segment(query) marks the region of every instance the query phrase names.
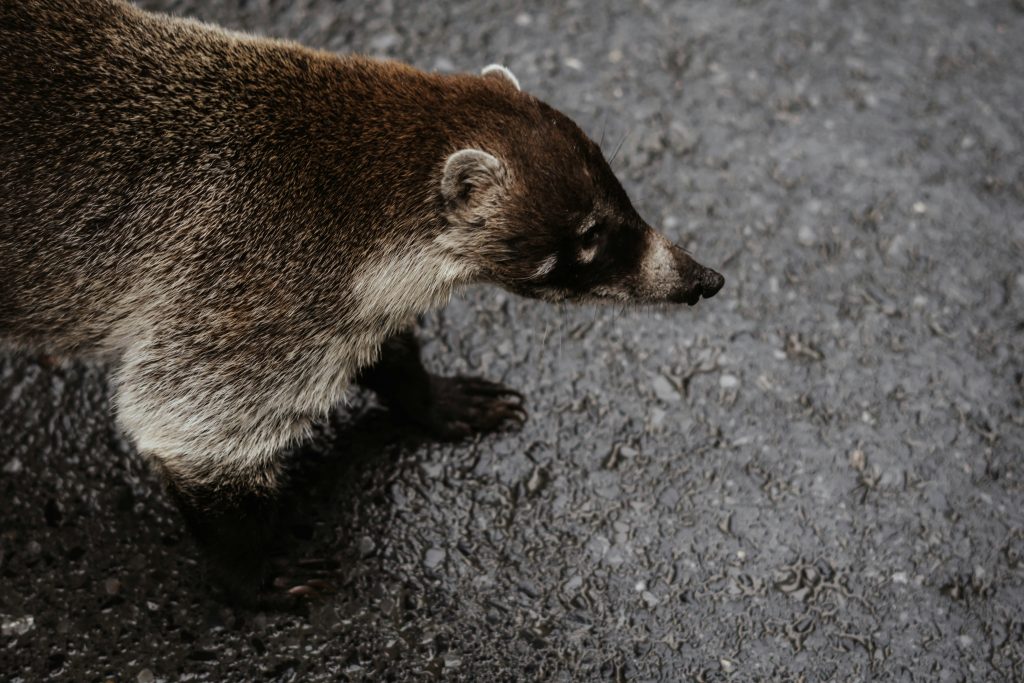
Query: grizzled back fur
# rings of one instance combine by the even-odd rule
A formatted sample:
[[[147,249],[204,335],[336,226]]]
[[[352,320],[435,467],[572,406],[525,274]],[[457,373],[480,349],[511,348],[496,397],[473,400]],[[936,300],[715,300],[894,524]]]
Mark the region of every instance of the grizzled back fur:
[[[382,339],[416,313],[441,302],[473,273],[434,242],[443,227],[436,188],[443,160],[457,148],[452,142],[508,99],[506,88],[492,78],[428,75],[403,65],[334,56],[290,44],[245,37],[195,23],[145,13],[115,0],[29,0],[0,4],[0,283],[0,337],[15,345],[60,354],[101,354],[120,360],[115,379],[120,417],[144,450],[158,453],[183,475],[204,478],[229,455],[239,454],[239,476],[251,477],[273,451],[336,401],[356,369],[372,360]]]

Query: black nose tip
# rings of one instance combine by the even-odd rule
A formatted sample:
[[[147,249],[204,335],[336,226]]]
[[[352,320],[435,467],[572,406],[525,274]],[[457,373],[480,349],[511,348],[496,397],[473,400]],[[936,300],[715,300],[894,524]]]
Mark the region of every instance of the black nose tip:
[[[723,276],[719,273],[710,269],[706,269],[701,284],[701,293],[704,298],[711,298],[724,286],[725,280]]]

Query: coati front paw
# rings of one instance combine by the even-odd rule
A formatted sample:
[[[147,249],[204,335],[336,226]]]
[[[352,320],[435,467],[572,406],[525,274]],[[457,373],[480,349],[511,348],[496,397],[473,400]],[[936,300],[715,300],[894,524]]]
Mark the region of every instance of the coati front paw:
[[[522,394],[496,383],[480,378],[458,376],[454,377],[431,377],[431,393],[432,403],[423,425],[438,438],[457,440],[476,433],[494,431],[509,423],[519,427],[525,422],[527,415]]]

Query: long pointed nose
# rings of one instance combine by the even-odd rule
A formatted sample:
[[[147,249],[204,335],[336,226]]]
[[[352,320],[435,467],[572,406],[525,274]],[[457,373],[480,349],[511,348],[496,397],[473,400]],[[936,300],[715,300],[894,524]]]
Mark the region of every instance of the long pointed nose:
[[[679,280],[679,284],[671,299],[678,302],[694,305],[702,298],[710,298],[719,292],[724,285],[725,279],[721,274],[697,262],[678,246],[672,245],[671,249],[674,257]]]
[[[695,261],[686,251],[655,231],[648,229],[647,238],[648,247],[640,265],[642,288],[635,297],[638,301],[684,303],[694,305],[702,298],[710,298],[719,292],[724,284],[724,277],[719,273]]]
[[[699,279],[701,294],[704,298],[710,298],[719,292],[724,285],[725,279],[721,274],[709,268],[701,266],[703,272]]]

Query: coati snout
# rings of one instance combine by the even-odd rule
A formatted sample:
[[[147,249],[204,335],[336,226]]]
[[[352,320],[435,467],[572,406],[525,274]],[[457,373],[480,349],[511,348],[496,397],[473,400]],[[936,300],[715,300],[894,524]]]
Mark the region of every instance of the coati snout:
[[[353,383],[370,389],[394,412],[437,438],[454,439],[524,420],[522,396],[500,385],[475,377],[437,377],[423,368],[414,331],[417,315],[444,304],[458,287],[481,281],[544,300],[691,303],[717,293],[724,280],[655,232],[637,214],[597,145],[564,115],[520,90],[514,75],[492,66],[481,75],[428,73],[394,62],[327,53],[143,11],[123,0],[0,0],[0,343],[44,354],[98,358],[110,363],[112,400],[120,426],[157,466],[195,535],[220,566],[236,572],[224,582],[238,598],[261,576],[261,556],[282,478],[283,454],[339,403]]]
[[[496,120],[482,127],[466,147],[451,154],[445,162],[442,184],[450,233],[441,239],[459,243],[485,278],[518,294],[553,301],[610,301],[642,304],[693,303],[714,296],[725,283],[722,275],[694,261],[682,248],[672,244],[640,218],[599,148],[575,123],[553,108],[519,90],[518,81],[504,68],[488,67],[484,75],[516,105],[491,116]]]

